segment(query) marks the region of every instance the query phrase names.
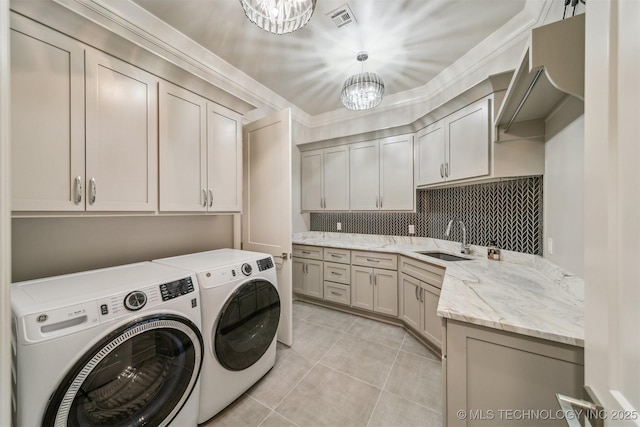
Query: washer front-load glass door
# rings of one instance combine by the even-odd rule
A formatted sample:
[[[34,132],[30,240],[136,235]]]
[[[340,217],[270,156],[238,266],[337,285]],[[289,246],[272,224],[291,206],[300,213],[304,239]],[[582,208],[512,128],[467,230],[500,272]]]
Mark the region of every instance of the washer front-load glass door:
[[[214,333],[214,351],[220,363],[227,369],[234,371],[244,370],[259,360],[269,348],[277,332],[280,314],[280,301],[278,293],[273,284],[265,280],[255,279],[240,286],[227,300],[220,314]]]
[[[201,368],[203,351],[202,338],[196,326],[187,319],[171,315],[159,315],[140,319],[115,331],[90,350],[83,359],[78,362],[65,378],[49,403],[42,425],[69,426],[165,426],[171,421],[184,405],[195,385]]]

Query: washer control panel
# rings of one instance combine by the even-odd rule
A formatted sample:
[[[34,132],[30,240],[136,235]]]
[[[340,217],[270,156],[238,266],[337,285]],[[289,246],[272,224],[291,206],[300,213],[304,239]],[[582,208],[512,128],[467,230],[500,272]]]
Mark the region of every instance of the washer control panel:
[[[251,265],[247,263],[243,263],[241,267],[241,272],[246,276],[250,276],[252,273],[253,269]]]
[[[126,296],[124,300],[124,304],[125,308],[131,311],[135,311],[139,310],[144,307],[147,301],[147,297],[145,293],[141,291],[133,291]]]
[[[182,279],[160,285],[161,296],[163,301],[166,301],[189,293],[194,292],[194,288],[191,277],[186,278]]]

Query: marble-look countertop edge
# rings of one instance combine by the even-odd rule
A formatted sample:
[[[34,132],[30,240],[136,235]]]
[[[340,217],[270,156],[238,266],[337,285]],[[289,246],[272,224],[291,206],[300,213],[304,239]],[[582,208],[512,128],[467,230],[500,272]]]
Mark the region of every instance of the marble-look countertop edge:
[[[294,235],[293,244],[392,253],[447,268],[442,286],[438,313],[440,317],[575,346],[584,347],[584,322],[582,313],[577,311],[583,310],[583,283],[581,279],[568,273],[546,260],[534,255],[506,252],[505,261],[488,261],[485,256],[486,247],[473,247],[473,255],[459,255],[459,243],[427,238],[392,236],[358,235],[350,235],[338,233],[308,232]],[[548,287],[557,286],[558,292],[563,294],[560,301],[568,305],[563,308],[571,313],[551,313],[558,315],[543,319],[533,319],[539,322],[535,325],[526,325],[526,316],[518,318],[518,307],[509,313],[501,313],[495,309],[496,304],[481,297],[473,287],[492,286],[494,281],[497,286],[504,285],[505,278],[510,278],[509,274],[516,274],[523,278],[531,278],[531,284],[543,284]],[[414,252],[433,250],[463,256],[479,262],[448,262]],[[566,321],[567,325],[561,324],[565,315],[572,316],[572,322]],[[542,293],[533,296],[545,299],[549,296]]]

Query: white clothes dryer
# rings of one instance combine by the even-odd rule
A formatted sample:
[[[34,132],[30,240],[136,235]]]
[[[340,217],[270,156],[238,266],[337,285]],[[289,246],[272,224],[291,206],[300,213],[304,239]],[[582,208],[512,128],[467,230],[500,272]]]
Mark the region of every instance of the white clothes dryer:
[[[18,426],[54,425],[59,426],[154,426],[195,427],[197,422],[199,395],[199,378],[203,357],[199,288],[197,278],[182,269],[147,262],[11,284],[11,298],[13,317],[13,423]]]
[[[201,378],[201,390],[199,423],[203,423],[215,415],[244,393],[270,370],[275,362],[277,340],[276,335],[280,317],[280,300],[277,285],[277,275],[273,258],[268,254],[228,249],[222,249],[157,260],[155,262],[182,268],[197,274],[200,285],[205,353]]]

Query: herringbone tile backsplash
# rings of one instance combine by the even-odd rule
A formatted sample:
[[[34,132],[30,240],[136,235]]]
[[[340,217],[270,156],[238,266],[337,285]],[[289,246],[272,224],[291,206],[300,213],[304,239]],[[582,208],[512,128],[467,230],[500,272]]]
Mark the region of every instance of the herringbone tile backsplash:
[[[472,244],[486,246],[494,239],[500,248],[526,253],[542,255],[543,247],[543,178],[536,176],[468,186],[425,190],[417,190],[416,212],[406,213],[374,212],[345,212],[311,213],[310,218],[311,231],[336,231],[336,222],[342,222],[342,232],[349,233],[408,236],[408,225],[415,225],[415,236],[460,241],[463,235],[458,224],[453,225],[450,238],[444,236],[448,221],[453,218],[463,221],[467,230],[467,240]]]

